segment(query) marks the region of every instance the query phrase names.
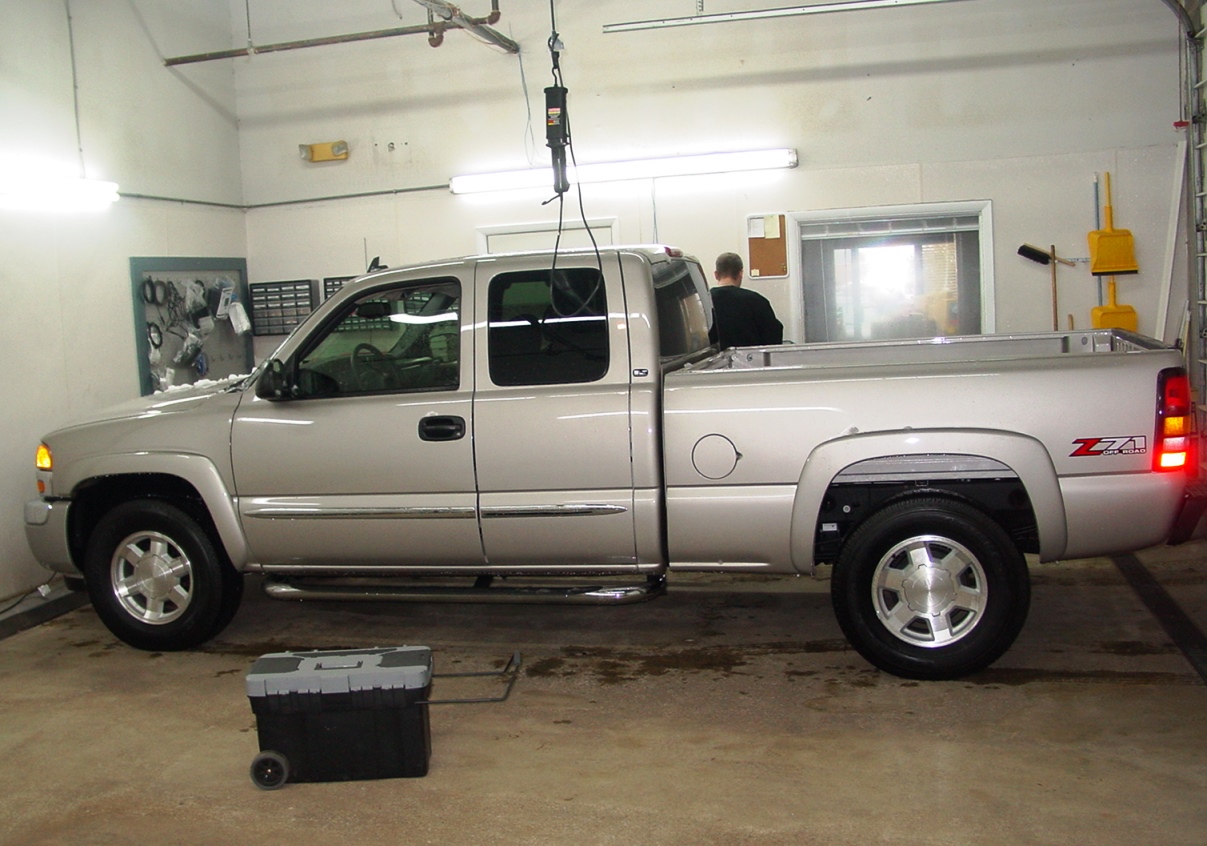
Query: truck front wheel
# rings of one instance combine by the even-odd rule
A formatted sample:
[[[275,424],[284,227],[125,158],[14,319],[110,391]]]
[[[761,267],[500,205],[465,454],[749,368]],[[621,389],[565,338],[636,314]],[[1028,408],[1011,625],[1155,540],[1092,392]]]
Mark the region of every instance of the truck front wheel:
[[[242,580],[198,521],[181,509],[162,500],[132,500],[116,506],[99,521],[87,544],[84,567],[89,594],[99,617],[115,636],[138,649],[170,651],[194,647],[217,635],[232,619],[242,597]]]
[[[1026,618],[1030,600],[1030,581],[1024,557],[1002,528],[985,514],[962,502],[934,497],[922,497],[897,502],[873,514],[855,531],[845,545],[834,568],[830,593],[838,621],[849,642],[873,665],[898,676],[917,679],[953,679],[981,670],[1001,656],[1014,642]]]

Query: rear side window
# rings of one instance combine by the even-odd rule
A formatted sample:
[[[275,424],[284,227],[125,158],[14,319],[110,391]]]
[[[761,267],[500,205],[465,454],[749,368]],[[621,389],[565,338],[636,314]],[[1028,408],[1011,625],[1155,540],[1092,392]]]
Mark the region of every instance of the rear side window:
[[[659,327],[660,358],[664,364],[694,355],[710,346],[709,332],[712,318],[712,303],[704,277],[699,265],[693,261],[673,260],[654,264],[653,279]]]
[[[608,323],[605,289],[600,271],[592,268],[565,269],[528,271],[500,274],[491,280],[488,295],[488,349],[490,377],[494,384],[504,386],[594,382],[607,374],[609,359]]]

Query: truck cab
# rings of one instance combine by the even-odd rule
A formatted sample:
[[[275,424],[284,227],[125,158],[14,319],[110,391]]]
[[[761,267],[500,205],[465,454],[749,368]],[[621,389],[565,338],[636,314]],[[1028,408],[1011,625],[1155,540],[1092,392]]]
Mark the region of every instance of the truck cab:
[[[231,447],[238,512],[247,540],[250,569],[281,573],[490,571],[510,574],[554,571],[633,572],[663,568],[666,561],[659,516],[662,510],[657,418],[662,369],[709,353],[707,295],[698,264],[666,252],[630,251],[561,253],[553,266],[520,255],[378,273],[318,313],[270,359],[254,393],[243,399],[233,417]],[[626,274],[642,281],[653,278],[659,304],[640,302],[649,285],[623,287]],[[532,544],[532,536],[557,536],[557,544]]]

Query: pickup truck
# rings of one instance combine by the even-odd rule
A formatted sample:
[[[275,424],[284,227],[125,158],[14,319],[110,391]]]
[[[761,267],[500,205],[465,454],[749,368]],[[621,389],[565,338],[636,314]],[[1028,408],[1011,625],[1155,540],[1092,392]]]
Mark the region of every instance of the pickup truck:
[[[274,598],[628,602],[659,594],[674,571],[809,575],[820,564],[832,565],[832,601],[839,625],[855,649],[878,668],[904,677],[945,680],[986,668],[1010,647],[1024,623],[1031,597],[1026,553],[1043,561],[1122,553],[1186,538],[1203,502],[1188,494],[1196,462],[1192,401],[1181,354],[1146,337],[1110,330],[718,350],[710,342],[711,304],[701,265],[673,248],[621,247],[583,251],[480,256],[375,272],[331,295],[251,376],[154,394],[46,435],[36,457],[39,498],[25,505],[26,535],[37,560],[87,588],[97,614],[119,639],[145,650],[189,649],[217,635],[236,614],[246,573],[258,573]]]

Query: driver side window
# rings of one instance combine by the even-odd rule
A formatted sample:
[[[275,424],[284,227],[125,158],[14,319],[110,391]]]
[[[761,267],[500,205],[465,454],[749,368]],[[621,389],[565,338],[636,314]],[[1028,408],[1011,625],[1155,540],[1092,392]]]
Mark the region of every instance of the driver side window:
[[[457,389],[460,381],[460,282],[452,278],[433,281],[375,290],[359,297],[312,347],[300,354],[297,370],[298,396],[302,398]]]

